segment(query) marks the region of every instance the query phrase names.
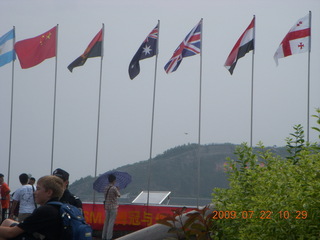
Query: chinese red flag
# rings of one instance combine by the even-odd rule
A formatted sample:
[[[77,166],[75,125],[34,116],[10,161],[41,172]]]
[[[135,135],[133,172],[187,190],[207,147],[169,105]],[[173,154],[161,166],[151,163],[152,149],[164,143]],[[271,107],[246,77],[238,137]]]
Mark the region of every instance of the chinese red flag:
[[[46,59],[56,56],[56,43],[57,41],[56,36],[57,26],[38,36],[20,41],[16,42],[15,46],[15,50],[20,62],[21,68],[24,69],[34,67],[42,62]]]

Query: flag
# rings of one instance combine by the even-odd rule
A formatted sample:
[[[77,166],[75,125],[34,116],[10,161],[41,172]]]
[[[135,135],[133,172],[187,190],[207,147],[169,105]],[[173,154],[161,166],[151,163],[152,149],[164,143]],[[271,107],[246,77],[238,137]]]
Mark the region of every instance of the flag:
[[[0,40],[0,67],[16,59],[16,57],[13,44],[14,44],[15,34],[14,28],[1,37]]]
[[[298,20],[285,37],[282,41],[279,47],[275,53],[274,55],[274,59],[277,65],[278,65],[278,60],[279,58],[283,58],[291,55],[305,52],[309,51],[310,45],[309,47],[309,42],[311,34],[310,20],[309,15],[309,14],[304,17]]]
[[[82,55],[76,59],[70,64],[69,64],[68,68],[72,73],[73,68],[81,66],[83,66],[88,58],[90,58],[102,56],[102,49],[103,33],[103,29],[101,29],[96,35],[90,43]]]
[[[159,23],[149,34],[142,44],[141,45],[131,61],[129,65],[129,75],[131,80],[135,78],[140,72],[140,68],[139,61],[144,59],[149,58],[157,54],[158,48],[157,50],[157,46],[159,27]]]
[[[249,51],[254,50],[254,36],[255,20],[255,16],[247,28],[237,41],[230,53],[224,65],[227,68],[232,76],[233,72],[238,60],[239,59],[246,55]]]
[[[22,70],[23,69],[34,67],[42,62],[46,59],[51,58],[56,56],[56,52],[57,38],[56,40],[57,32],[57,27],[55,27],[40,35],[33,38],[23,40],[16,43],[14,47],[17,55],[19,59]]]
[[[169,61],[165,66],[164,68],[165,70],[168,74],[177,70],[183,58],[186,57],[192,56],[200,53],[201,51],[201,39],[202,23],[202,19],[191,31],[186,37],[183,41],[178,47],[173,54],[173,55]]]

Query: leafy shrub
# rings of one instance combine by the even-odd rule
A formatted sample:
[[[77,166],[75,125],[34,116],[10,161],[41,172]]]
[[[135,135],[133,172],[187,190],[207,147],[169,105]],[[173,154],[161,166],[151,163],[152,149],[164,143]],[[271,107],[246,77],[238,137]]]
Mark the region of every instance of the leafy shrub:
[[[226,170],[229,177],[230,189],[214,189],[213,198],[213,202],[219,214],[214,217],[218,228],[214,239],[244,239],[267,240],[271,239],[284,240],[307,239],[305,240],[320,239],[320,155],[318,146],[315,144],[304,144],[302,127],[298,124],[294,129],[296,130],[294,134],[290,134],[295,138],[287,138],[287,149],[290,154],[289,158],[282,158],[265,149],[261,142],[259,145],[259,151],[255,151],[250,147],[244,144],[236,149],[237,160],[227,159]],[[320,132],[320,128],[312,128],[315,130]],[[313,115],[318,118],[317,122],[320,123],[319,116]]]

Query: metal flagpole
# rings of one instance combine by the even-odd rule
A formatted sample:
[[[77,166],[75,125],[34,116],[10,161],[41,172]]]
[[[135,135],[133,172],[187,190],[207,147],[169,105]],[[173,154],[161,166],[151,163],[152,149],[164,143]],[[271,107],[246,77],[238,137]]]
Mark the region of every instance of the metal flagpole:
[[[99,149],[99,134],[100,124],[101,100],[101,94],[102,76],[102,71],[103,57],[103,53],[104,35],[104,23],[102,23],[102,39],[101,52],[100,71],[99,90],[98,108],[97,127],[96,145],[96,149],[95,166],[95,179],[97,175],[98,151]],[[93,204],[95,204],[96,200],[96,195],[94,190],[93,192]]]
[[[199,209],[199,205],[200,187],[200,162],[201,158],[200,154],[201,142],[201,108],[202,90],[202,42],[203,24],[203,18],[201,18],[201,23],[200,42],[200,72],[199,91],[199,106],[198,133],[198,147],[197,158],[198,162],[197,167],[197,206]]]
[[[155,103],[156,86],[157,72],[158,53],[159,47],[160,20],[158,20],[158,36],[156,46],[155,68],[154,77],[154,83],[153,96],[152,115],[151,128],[150,147],[150,151],[148,169],[148,183],[147,202],[147,207],[149,206],[150,190],[151,171],[151,164],[153,145],[153,139],[154,121]]]
[[[309,26],[310,30],[309,43],[308,60],[308,73],[307,94],[307,127],[307,142],[309,142],[309,124],[310,106],[310,62],[311,44],[311,11],[309,11]]]
[[[255,46],[255,26],[256,28],[255,19],[255,15],[253,16],[254,20],[253,35],[253,43],[254,45],[252,53],[252,68],[251,85],[251,116],[250,133],[250,147],[252,147],[253,141],[253,97],[254,79],[254,64]]]
[[[9,150],[8,165],[8,169],[7,184],[9,185],[10,180],[10,176],[11,160],[12,142],[12,129],[13,111],[13,107],[14,83],[14,58],[12,61],[12,75],[11,92],[11,105],[10,122],[10,128],[9,145]],[[13,40],[13,50],[14,50],[15,40],[15,26],[13,26],[14,37]],[[16,51],[12,51],[13,55],[16,53],[14,52]]]
[[[57,61],[58,53],[57,55],[58,49],[58,27],[59,25],[57,23],[56,30],[56,54],[55,61],[55,74],[54,91],[54,95],[53,112],[53,120],[52,137],[52,141],[51,158],[51,165],[50,174],[52,174],[53,170],[53,163],[54,147],[55,129],[55,121],[56,103],[56,94],[57,76]]]

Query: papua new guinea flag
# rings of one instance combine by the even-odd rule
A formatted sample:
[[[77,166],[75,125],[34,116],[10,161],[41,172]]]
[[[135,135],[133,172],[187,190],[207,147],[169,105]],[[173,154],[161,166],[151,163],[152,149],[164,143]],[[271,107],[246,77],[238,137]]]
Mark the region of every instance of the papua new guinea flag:
[[[102,48],[103,34],[103,30],[101,29],[93,39],[90,43],[86,49],[83,54],[76,59],[70,64],[69,64],[68,68],[72,73],[73,68],[81,66],[83,66],[88,58],[90,58],[102,56]]]

